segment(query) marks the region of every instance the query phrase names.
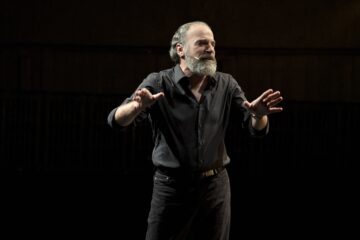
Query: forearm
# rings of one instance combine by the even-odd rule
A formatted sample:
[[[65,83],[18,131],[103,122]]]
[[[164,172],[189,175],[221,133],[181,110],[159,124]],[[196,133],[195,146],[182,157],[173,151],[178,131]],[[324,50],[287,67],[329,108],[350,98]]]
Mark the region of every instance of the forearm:
[[[267,126],[268,122],[268,118],[267,115],[263,115],[265,116],[259,117],[251,116],[251,123],[253,128],[259,131],[263,129]]]
[[[141,109],[138,101],[132,101],[128,103],[120,106],[116,110],[114,118],[117,123],[122,126],[127,126],[131,124],[139,113],[141,112]]]

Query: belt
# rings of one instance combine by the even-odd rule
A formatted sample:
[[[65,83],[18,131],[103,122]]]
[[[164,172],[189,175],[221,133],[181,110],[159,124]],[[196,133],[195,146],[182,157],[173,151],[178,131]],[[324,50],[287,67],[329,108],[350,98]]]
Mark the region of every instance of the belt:
[[[203,177],[208,177],[216,175],[222,171],[223,169],[224,171],[224,167],[220,167],[220,168],[211,169],[206,171],[200,172],[200,175]]]
[[[178,168],[169,168],[160,166],[156,168],[162,173],[169,176],[180,177],[190,176],[191,177],[207,177],[214,176],[218,174],[226,168],[224,166],[217,168],[212,169],[203,171],[194,171],[186,170]]]

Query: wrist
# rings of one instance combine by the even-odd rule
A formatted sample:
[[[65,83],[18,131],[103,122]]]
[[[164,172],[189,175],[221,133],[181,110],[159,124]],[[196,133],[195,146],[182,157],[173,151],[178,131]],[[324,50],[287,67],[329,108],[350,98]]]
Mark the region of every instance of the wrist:
[[[257,120],[261,120],[264,116],[265,115],[260,116],[253,113],[249,114],[251,115],[251,117]]]

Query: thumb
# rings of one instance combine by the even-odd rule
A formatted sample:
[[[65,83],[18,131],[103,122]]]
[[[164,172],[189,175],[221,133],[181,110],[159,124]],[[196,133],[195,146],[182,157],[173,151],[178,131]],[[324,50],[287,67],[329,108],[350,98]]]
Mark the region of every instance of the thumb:
[[[164,93],[163,92],[159,92],[161,93],[154,94],[152,98],[154,99],[152,100],[157,100],[164,96]]]
[[[251,106],[250,102],[246,101],[243,102],[243,107],[247,109],[249,109]]]

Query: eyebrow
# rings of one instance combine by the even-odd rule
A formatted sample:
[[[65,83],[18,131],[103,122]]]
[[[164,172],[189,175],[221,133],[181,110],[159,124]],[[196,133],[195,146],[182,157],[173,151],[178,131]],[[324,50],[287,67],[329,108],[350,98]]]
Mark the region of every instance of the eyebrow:
[[[199,39],[195,41],[195,44],[200,43],[200,44],[205,43],[211,42],[211,44],[215,46],[216,42],[215,40],[201,39]]]

